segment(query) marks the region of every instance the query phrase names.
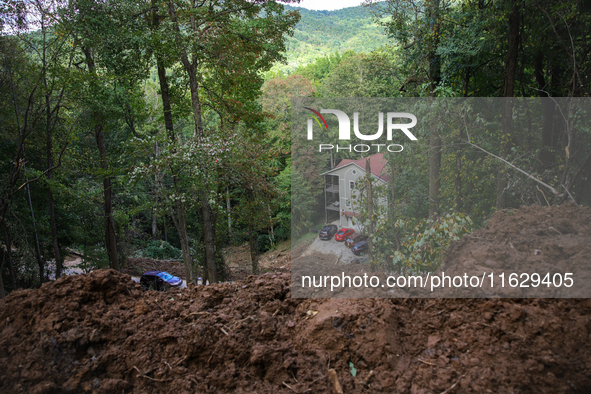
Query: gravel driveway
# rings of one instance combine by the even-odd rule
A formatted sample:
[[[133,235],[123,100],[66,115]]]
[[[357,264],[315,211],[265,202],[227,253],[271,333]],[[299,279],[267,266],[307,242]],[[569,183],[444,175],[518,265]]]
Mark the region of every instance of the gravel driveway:
[[[346,247],[344,242],[339,242],[334,239],[334,235],[329,241],[323,241],[317,236],[316,238],[308,248],[301,256],[306,256],[318,253],[335,256],[335,264],[349,264],[353,259],[358,257],[353,254],[350,249]],[[359,229],[353,227],[357,234]],[[334,224],[338,224],[337,220]]]

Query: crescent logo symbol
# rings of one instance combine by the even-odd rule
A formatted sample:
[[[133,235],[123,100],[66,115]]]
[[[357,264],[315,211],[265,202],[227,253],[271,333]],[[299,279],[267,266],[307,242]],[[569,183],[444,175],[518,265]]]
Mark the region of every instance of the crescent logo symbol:
[[[322,119],[323,122],[327,131],[328,131],[328,127],[326,122],[323,116],[318,112],[312,109],[307,107],[302,107],[305,109],[309,110],[315,114]],[[318,118],[314,117],[317,122],[322,129],[322,126],[319,121]]]

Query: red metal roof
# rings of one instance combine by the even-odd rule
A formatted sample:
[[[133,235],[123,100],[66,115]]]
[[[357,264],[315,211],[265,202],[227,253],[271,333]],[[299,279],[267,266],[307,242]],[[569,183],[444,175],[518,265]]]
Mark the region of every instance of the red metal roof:
[[[390,181],[390,178],[385,172],[384,168],[387,162],[384,158],[382,153],[376,153],[376,154],[369,156],[371,168],[371,173],[375,176],[386,181]],[[348,164],[353,163],[366,170],[366,164],[367,158],[364,158],[356,160],[348,159],[343,159],[335,168],[343,167]]]

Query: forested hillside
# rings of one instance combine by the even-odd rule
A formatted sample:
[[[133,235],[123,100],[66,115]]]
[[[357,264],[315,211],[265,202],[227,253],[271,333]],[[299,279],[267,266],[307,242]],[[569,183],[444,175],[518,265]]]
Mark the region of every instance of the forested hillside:
[[[288,7],[287,9],[296,10],[300,13],[301,19],[295,27],[293,36],[287,38],[287,64],[276,65],[273,69],[285,72],[291,72],[299,66],[306,65],[312,62],[317,58],[336,53],[341,54],[348,50],[356,52],[370,52],[387,43],[387,39],[383,29],[376,24],[372,17],[371,11],[366,7],[351,7],[333,11],[316,11],[298,7]]]
[[[309,228],[322,225],[323,194],[321,174],[341,159],[353,156],[342,151],[330,158],[312,156],[301,169],[292,166],[291,116],[292,97],[589,97],[591,90],[591,10],[585,1],[569,1],[443,2],[388,0],[368,8],[357,7],[331,12],[311,12],[271,1],[255,3],[244,0],[191,2],[78,0],[74,2],[11,0],[2,4],[0,47],[0,224],[2,251],[0,295],[20,287],[36,287],[60,275],[65,254],[80,253],[88,270],[104,267],[120,269],[132,258],[182,258],[187,281],[224,281],[228,275],[221,251],[230,245],[249,244],[253,272],[258,272],[257,255],[282,241],[305,234]],[[382,252],[380,263],[386,267],[403,262],[409,268],[424,257],[415,243],[417,231],[426,234],[421,244],[431,245],[428,270],[440,264],[446,247],[458,233],[425,233],[437,222],[454,220],[482,226],[495,211],[533,204],[591,203],[591,135],[586,124],[588,106],[548,99],[534,110],[507,104],[495,121],[503,126],[497,131],[483,131],[469,139],[464,127],[438,128],[437,118],[406,155],[388,155],[387,171],[395,182],[379,192],[392,196],[385,225],[395,235]],[[292,234],[292,218],[303,224]],[[286,73],[276,69],[287,61]],[[312,203],[316,209],[302,209]]]

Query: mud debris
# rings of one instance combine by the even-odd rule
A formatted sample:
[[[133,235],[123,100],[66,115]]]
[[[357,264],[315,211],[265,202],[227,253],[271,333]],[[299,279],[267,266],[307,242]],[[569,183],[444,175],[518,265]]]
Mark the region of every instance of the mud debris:
[[[268,273],[232,283],[198,286],[161,293],[143,290],[128,275],[111,270],[100,270],[89,274],[63,278],[34,290],[16,291],[0,302],[0,392],[13,393],[305,393],[337,393],[336,380],[344,393],[464,393],[468,392],[577,393],[591,392],[591,299],[291,299],[290,273]],[[584,225],[570,219],[561,225],[565,213],[560,212],[543,224],[564,233],[588,234],[589,221]],[[495,232],[508,223],[492,218],[486,231]],[[492,242],[500,242],[504,235],[488,233]],[[544,245],[518,246],[538,249],[545,253]],[[578,211],[579,220],[586,220],[585,212]],[[538,210],[518,219],[525,221]],[[531,225],[524,221],[524,232]]]

